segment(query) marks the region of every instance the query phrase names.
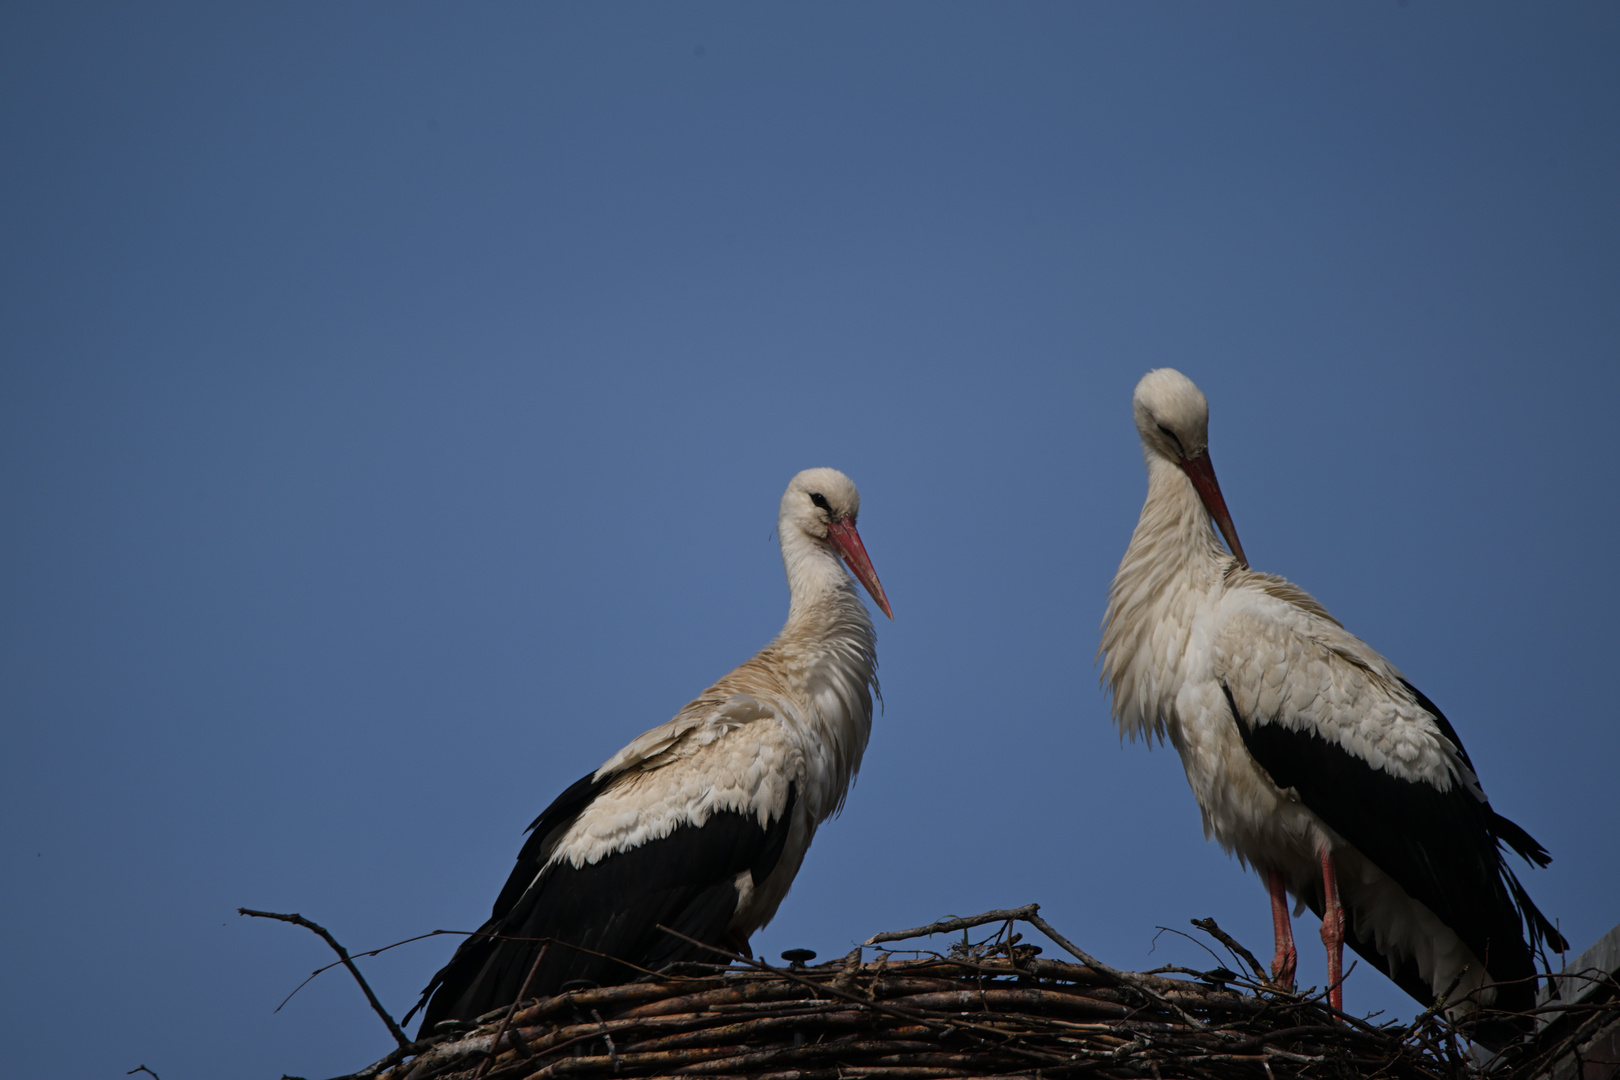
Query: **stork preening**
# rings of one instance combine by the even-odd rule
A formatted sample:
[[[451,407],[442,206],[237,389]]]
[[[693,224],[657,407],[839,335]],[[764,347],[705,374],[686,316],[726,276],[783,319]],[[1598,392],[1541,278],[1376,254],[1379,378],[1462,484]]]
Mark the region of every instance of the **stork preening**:
[[[1491,808],[1460,739],[1444,715],[1387,660],[1345,629],[1308,593],[1281,578],[1250,570],[1209,460],[1207,399],[1189,379],[1174,370],[1158,368],[1139,381],[1132,402],[1148,470],[1147,500],[1110,590],[1100,654],[1121,735],[1168,738],[1180,756],[1207,833],[1266,877],[1275,933],[1274,978],[1291,986],[1296,962],[1287,895],[1291,893],[1321,917],[1332,1005],[1342,1008],[1342,947],[1345,942],[1425,1005],[1451,991],[1446,1008],[1482,1042],[1498,1046],[1526,1028],[1536,994],[1535,951],[1567,948],[1560,934],[1532,902],[1503,857],[1503,845],[1539,866],[1551,861],[1543,846]]]
[[[666,926],[702,943],[746,953],[749,935],[770,921],[793,881],[818,826],[841,808],[868,742],[876,682],[875,629],[844,563],[891,619],[889,604],[855,527],[860,501],[856,486],[838,470],[817,467],[795,475],[781,501],[777,528],[791,596],[787,624],[772,642],[658,727],[649,730],[565,791],[537,818],[487,922],[465,941],[424,991],[423,1034],[445,1019],[468,1020],[524,997],[554,994],[574,979],[611,985],[678,961],[715,961],[717,955],[659,929]]]

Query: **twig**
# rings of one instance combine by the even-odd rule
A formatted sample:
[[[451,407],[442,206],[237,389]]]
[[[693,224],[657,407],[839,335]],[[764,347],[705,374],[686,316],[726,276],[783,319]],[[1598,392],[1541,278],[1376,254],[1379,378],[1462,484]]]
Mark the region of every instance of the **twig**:
[[[149,1074],[157,1080],[161,1080],[156,1073],[143,1064],[126,1072],[126,1075],[133,1075],[140,1072],[145,1072]]]
[[[1262,983],[1268,985],[1275,985],[1253,954],[1245,947],[1220,928],[1213,917],[1190,920],[1190,924],[1214,937],[1234,954],[1244,960]]]
[[[500,1043],[510,1027],[518,1005],[524,998],[535,975],[546,954],[550,941],[544,941],[516,996],[508,1009],[500,1027],[491,1044],[491,1053],[475,1074],[473,1080],[481,1080],[500,1051]]]
[[[1416,1034],[1430,1018],[1439,1015],[1454,992],[1468,971],[1468,965],[1464,965],[1444,992],[1437,997],[1424,1011],[1414,1018],[1409,1027],[1411,1033]]]
[[[1194,937],[1176,929],[1162,926],[1156,926],[1157,931],[1152,940],[1155,951],[1158,939],[1162,934],[1167,932],[1182,937],[1197,946],[1210,955],[1218,969],[1225,969],[1224,961],[1210,948],[1205,943]],[[1236,978],[1243,978],[1239,974],[1228,970],[1227,973]]]
[[[601,1016],[599,1010],[593,1008],[589,1011],[598,1024],[602,1037],[611,1057],[614,1075],[619,1073],[621,1064],[613,1038]]]
[[[1097,971],[1115,978],[1123,985],[1129,986],[1172,1011],[1190,1026],[1199,1031],[1209,1031],[1207,1026],[1149,987],[1137,976],[1105,965],[1076,946],[1038,915],[1033,914],[1024,919],[1049,938],[1085,964]]]
[[[997,910],[966,918],[949,918],[929,925],[908,930],[881,933],[866,939],[865,946],[969,929],[990,923],[1013,920],[1028,921],[1039,912],[1039,904],[1031,904],[1015,909]]]
[[[886,941],[895,941],[970,928],[989,923],[1015,919],[1027,922],[1088,966],[1143,994],[1173,1012],[1196,1030],[1207,1030],[1207,1026],[1147,986],[1138,977],[1103,964],[1081,950],[1038,915],[1039,904],[1030,904],[1020,908],[996,910],[972,917],[946,919],[927,926],[904,931],[882,933],[869,938],[865,944],[872,945]]]
[[[372,950],[351,954],[352,958],[373,957],[397,947],[436,936],[447,935],[472,936],[475,932],[438,929],[418,935]],[[274,1011],[279,1012],[283,1006],[315,978],[333,968],[344,964],[345,960],[338,960],[316,969],[284,998]],[[401,1024],[408,1022],[411,1014],[407,1013],[406,1017],[401,1020]]]
[[[658,923],[657,928],[689,943],[742,962],[757,969],[802,985],[813,990],[822,990],[864,1007],[868,1007],[890,1015],[939,1030],[948,1030],[952,1025],[915,1014],[881,1005],[874,1001],[827,986],[799,976],[788,970],[775,968],[761,961],[703,942]]]
[[[391,1016],[383,1007],[345,949],[326,929],[296,913],[285,914],[238,908],[239,914],[246,916],[271,919],[299,925],[319,935],[338,955],[358,983],[373,1010],[382,1018],[390,1033],[401,1047],[409,1046],[411,1042]]]

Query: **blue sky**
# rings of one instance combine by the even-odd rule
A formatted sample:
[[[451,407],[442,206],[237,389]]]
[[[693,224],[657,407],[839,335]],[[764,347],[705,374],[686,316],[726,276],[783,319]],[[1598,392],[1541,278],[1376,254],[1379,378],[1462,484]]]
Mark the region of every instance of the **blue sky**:
[[[1271,938],[1262,884],[1205,841],[1174,752],[1118,745],[1093,663],[1105,595],[1146,486],[1128,396],[1147,368],[1178,366],[1211,398],[1213,458],[1253,563],[1302,583],[1448,712],[1497,806],[1549,846],[1557,861],[1526,883],[1579,949],[1620,920],[1614,698],[1620,289],[1620,10],[1612,5],[1377,5],[9,5],[0,12],[0,228],[0,709],[0,967],[18,1074],[114,1077],[143,1062],[169,1080],[345,1073],[387,1052],[387,1035],[340,972],[318,978],[277,1015],[274,1005],[328,955],[312,934],[235,916],[236,906],[303,912],[356,950],[483,920],[531,819],[554,794],[763,645],[784,619],[787,597],[772,531],[779,492],[801,467],[836,465],[862,487],[862,534],[897,614],[878,631],[885,705],[845,815],[824,827],[787,902],[755,947],[840,953],[874,932],[1031,900],[1081,945],[1118,966],[1208,965],[1198,949],[1155,931],[1209,915],[1261,952]],[[452,946],[442,937],[367,962],[383,1002],[401,1013]],[[1350,1009],[1410,1016],[1415,1006],[1378,975],[1357,969],[1345,990]],[[1302,917],[1302,977],[1321,980],[1314,919]]]

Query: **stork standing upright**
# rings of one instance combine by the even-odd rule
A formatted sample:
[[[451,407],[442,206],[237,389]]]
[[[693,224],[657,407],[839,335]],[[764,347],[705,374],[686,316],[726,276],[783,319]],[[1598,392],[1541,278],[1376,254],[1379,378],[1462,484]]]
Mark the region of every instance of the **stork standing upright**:
[[[570,980],[612,984],[681,960],[713,961],[716,955],[659,929],[660,925],[710,945],[746,952],[748,936],[771,920],[794,879],[818,825],[841,808],[868,742],[876,684],[875,629],[841,558],[890,619],[892,612],[856,528],[860,496],[850,479],[833,468],[814,468],[795,475],[781,501],[777,528],[791,596],[787,622],[775,640],[660,726],[646,732],[561,794],[536,820],[487,922],[462,945],[424,991],[423,1035],[444,1019],[468,1020],[524,997],[557,993]]]
[[[1121,735],[1168,738],[1180,755],[1207,833],[1266,876],[1276,940],[1273,976],[1291,986],[1296,962],[1286,892],[1321,915],[1332,1005],[1342,1008],[1342,946],[1344,942],[1426,1005],[1456,986],[1447,1005],[1454,1019],[1468,1019],[1477,1040],[1499,1045],[1524,1028],[1535,994],[1534,949],[1568,947],[1504,863],[1502,844],[1542,867],[1551,860],[1542,845],[1490,807],[1462,743],[1444,715],[1387,660],[1345,629],[1307,592],[1280,578],[1250,570],[1209,460],[1207,399],[1189,379],[1172,369],[1157,369],[1139,380],[1132,403],[1148,469],[1148,498],[1110,590],[1100,654]],[[1211,518],[1231,550],[1221,548]]]

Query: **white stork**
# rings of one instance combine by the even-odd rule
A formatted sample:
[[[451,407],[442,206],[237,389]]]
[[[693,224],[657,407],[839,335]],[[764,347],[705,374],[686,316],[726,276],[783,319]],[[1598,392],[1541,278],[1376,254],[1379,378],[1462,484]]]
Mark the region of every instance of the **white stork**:
[[[860,501],[856,486],[838,470],[817,467],[795,475],[780,503],[778,530],[791,596],[787,622],[776,639],[661,725],[646,732],[561,794],[536,820],[487,922],[462,945],[424,991],[423,1035],[446,1019],[469,1020],[524,996],[552,994],[574,979],[610,985],[682,960],[714,961],[716,956],[657,928],[664,925],[701,942],[746,952],[749,935],[770,921],[789,889],[819,824],[841,808],[868,742],[876,683],[875,628],[841,559],[891,619],[889,604],[855,527]]]
[[[1504,862],[1502,844],[1542,867],[1551,860],[1541,844],[1492,809],[1452,724],[1392,664],[1344,628],[1308,593],[1281,578],[1250,570],[1209,461],[1207,399],[1189,379],[1172,369],[1157,369],[1139,380],[1132,403],[1148,469],[1148,498],[1110,590],[1100,654],[1121,735],[1169,738],[1182,760],[1208,835],[1265,875],[1270,895],[1277,944],[1272,969],[1277,980],[1291,986],[1296,962],[1286,890],[1321,916],[1332,1005],[1342,1009],[1342,946],[1344,942],[1426,1005],[1456,986],[1447,1006],[1455,1019],[1470,1016],[1476,1040],[1501,1044],[1524,1026],[1516,1014],[1535,1004],[1534,949],[1567,947]],[[1231,551],[1221,548],[1212,517]]]

